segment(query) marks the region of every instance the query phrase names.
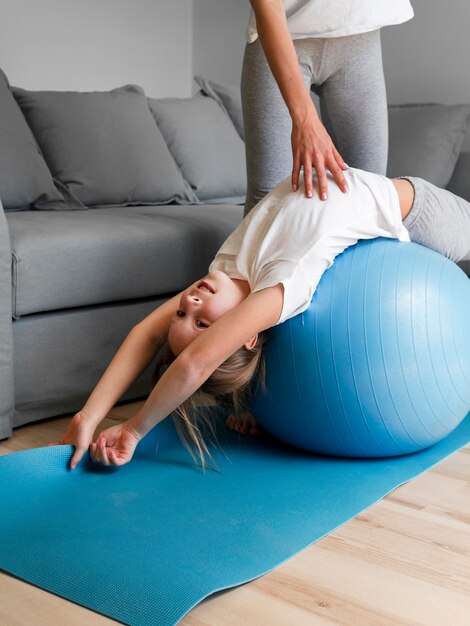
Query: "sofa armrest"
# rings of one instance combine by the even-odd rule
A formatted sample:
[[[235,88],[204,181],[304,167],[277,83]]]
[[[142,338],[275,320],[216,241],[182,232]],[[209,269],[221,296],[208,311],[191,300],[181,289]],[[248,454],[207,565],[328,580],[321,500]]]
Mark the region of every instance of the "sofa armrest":
[[[9,437],[12,431],[14,404],[13,349],[12,318],[12,290],[11,267],[12,260],[8,223],[0,200],[0,344],[1,348],[0,353],[0,440]]]

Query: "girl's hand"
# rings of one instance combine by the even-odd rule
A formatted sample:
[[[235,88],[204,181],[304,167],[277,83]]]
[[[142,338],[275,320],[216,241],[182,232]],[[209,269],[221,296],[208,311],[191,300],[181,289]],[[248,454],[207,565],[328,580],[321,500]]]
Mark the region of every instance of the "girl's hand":
[[[90,451],[90,456],[93,461],[108,466],[119,466],[128,463],[132,457],[139,440],[137,435],[130,426],[128,422],[123,422],[125,423],[116,425],[102,431],[95,442],[91,444]]]
[[[73,470],[80,461],[92,442],[94,433],[96,426],[82,411],[78,411],[72,419],[67,431],[60,441],[48,444],[49,446],[70,444],[75,446],[75,451],[70,462],[70,468]]]
[[[305,191],[307,197],[313,197],[312,167],[316,170],[317,179],[319,188],[319,197],[323,200],[327,200],[327,177],[325,167],[329,170],[342,191],[346,192],[348,187],[342,171],[348,169],[348,167],[335,147],[330,137],[315,111],[311,109],[302,119],[294,119],[291,139],[293,155],[292,188],[295,192],[299,186],[299,177],[301,168],[303,166]]]

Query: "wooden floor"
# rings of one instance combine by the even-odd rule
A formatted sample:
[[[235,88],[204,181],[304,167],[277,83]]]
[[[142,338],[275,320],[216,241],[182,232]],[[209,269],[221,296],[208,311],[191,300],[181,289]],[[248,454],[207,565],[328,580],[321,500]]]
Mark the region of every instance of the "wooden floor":
[[[431,470],[396,490],[362,514],[267,575],[234,589],[215,594],[192,610],[179,624],[185,626],[299,626],[331,624],[367,626],[411,625],[442,626],[470,626],[470,446],[456,453]],[[4,573],[0,573],[0,626],[99,626],[116,622],[35,587]],[[16,429],[10,439],[0,443],[0,454],[41,446],[58,439],[65,431],[69,418],[50,420]],[[101,426],[106,427],[133,414],[139,403],[116,406]]]

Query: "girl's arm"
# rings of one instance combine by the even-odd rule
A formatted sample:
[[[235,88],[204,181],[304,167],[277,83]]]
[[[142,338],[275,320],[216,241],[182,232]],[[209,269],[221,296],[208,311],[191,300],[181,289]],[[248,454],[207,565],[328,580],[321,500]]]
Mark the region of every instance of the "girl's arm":
[[[70,462],[70,466],[73,470],[80,461],[92,442],[96,427],[109,412],[114,405],[137,377],[149,364],[154,357],[165,337],[172,317],[179,306],[180,293],[159,307],[131,330],[122,344],[82,409],[74,416],[65,434],[57,444],[71,444],[75,446],[75,450]]]
[[[154,426],[160,422],[196,391],[221,363],[258,333],[276,324],[281,314],[283,301],[283,285],[279,284],[251,294],[238,306],[221,317],[190,343],[165,372],[159,380],[142,408],[126,424],[138,440],[145,436]]]
[[[312,166],[316,169],[320,198],[326,199],[327,189],[327,177],[325,173],[325,166],[329,169],[338,185],[344,192],[348,188],[342,172],[347,166],[338,152],[319,118],[309,93],[304,84],[293,42],[288,29],[285,11],[282,0],[250,0],[256,17],[258,35],[270,67],[293,121],[292,144],[294,161],[292,175],[292,183],[294,192],[298,188],[301,165],[304,170],[305,191],[308,197],[313,196]]]
[[[148,366],[161,346],[168,331],[171,319],[179,305],[181,294],[178,294],[160,306],[142,321],[133,327],[120,347],[85,404],[82,411],[93,424],[97,426],[129,387]]]

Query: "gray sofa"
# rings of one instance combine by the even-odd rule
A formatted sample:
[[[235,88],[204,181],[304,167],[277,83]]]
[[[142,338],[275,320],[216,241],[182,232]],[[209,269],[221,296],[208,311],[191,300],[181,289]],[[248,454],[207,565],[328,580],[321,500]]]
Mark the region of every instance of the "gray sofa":
[[[171,296],[207,272],[208,265],[222,243],[243,218],[243,203],[246,186],[243,143],[230,118],[214,100],[199,93],[194,98],[147,100],[140,88],[129,86],[104,93],[28,92],[10,87],[5,76],[0,76],[0,201],[0,271],[0,438],[11,436],[12,428],[41,419],[75,411],[81,407],[131,327]],[[141,397],[150,392],[150,367],[123,396],[123,400]]]
[[[146,100],[142,90],[133,86],[102,93],[34,92],[10,88],[4,75],[0,95],[0,197],[4,205],[0,210],[0,439],[10,436],[12,428],[41,419],[75,411],[81,407],[131,327],[174,294],[204,274],[217,249],[242,218],[245,184],[242,134],[233,116],[241,113],[223,101],[225,91],[212,84],[193,98]],[[447,183],[450,189],[470,200],[470,153],[456,152]],[[145,396],[150,390],[150,367],[122,397],[123,401]],[[470,276],[470,260],[461,264]],[[40,181],[32,178],[41,169]],[[150,176],[143,172],[151,163]],[[122,161],[123,153],[133,158]]]

